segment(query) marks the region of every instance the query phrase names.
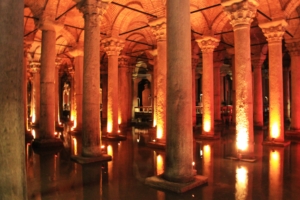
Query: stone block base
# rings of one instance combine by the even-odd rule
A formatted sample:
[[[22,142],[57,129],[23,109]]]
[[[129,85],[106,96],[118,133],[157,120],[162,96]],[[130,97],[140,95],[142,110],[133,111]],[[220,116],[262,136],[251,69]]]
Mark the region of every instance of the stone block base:
[[[258,125],[255,125],[254,128],[254,130],[267,130],[268,128],[268,126],[260,125],[262,126]]]
[[[117,141],[123,141],[127,139],[127,136],[123,135],[112,135],[106,134],[108,135],[102,135],[102,139],[104,140]]]
[[[183,193],[194,188],[202,185],[207,183],[208,182],[208,178],[203,176],[197,175],[196,175],[194,180],[192,182],[184,183],[177,183],[168,181],[162,178],[162,176],[155,176],[147,178],[146,177],[145,184],[158,189],[166,190],[178,193]]]
[[[289,130],[285,131],[285,136],[290,139],[300,139],[300,130]]]
[[[151,148],[165,150],[166,146],[166,143],[158,142],[151,142],[153,141],[146,143],[146,146]]]
[[[278,142],[276,141],[263,141],[262,145],[269,146],[280,147],[284,147],[289,146],[291,142],[289,141]]]
[[[232,160],[236,161],[249,162],[250,162],[252,163],[257,161],[257,160],[254,156],[240,155],[238,156],[229,156],[224,158]]]
[[[204,134],[202,135],[195,135],[195,140],[219,140],[220,139],[220,135],[212,135]]]
[[[71,156],[71,159],[76,162],[80,164],[86,164],[100,162],[105,162],[113,160],[111,156],[106,154],[102,154],[101,156],[93,157],[85,157],[77,155],[75,156]]]

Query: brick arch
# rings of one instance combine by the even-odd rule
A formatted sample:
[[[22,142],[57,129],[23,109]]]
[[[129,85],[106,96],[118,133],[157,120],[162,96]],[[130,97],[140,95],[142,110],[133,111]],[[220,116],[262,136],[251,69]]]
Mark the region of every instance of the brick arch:
[[[191,20],[191,26],[192,30],[193,30],[197,32],[202,34],[208,30],[209,28],[208,21],[206,17],[203,13],[203,12],[192,13],[190,18]],[[199,9],[199,6],[192,4],[191,3],[190,8],[191,11]],[[194,33],[195,37],[199,37],[199,35],[195,34]]]
[[[293,10],[294,12],[296,8],[300,5],[300,1],[298,0],[290,0],[290,2],[289,2],[284,10],[285,15],[288,17],[292,14]]]
[[[223,12],[219,12],[221,13],[217,16],[212,25],[212,32],[214,33],[218,33],[222,32],[222,31],[224,27],[228,22],[229,20],[225,13]]]

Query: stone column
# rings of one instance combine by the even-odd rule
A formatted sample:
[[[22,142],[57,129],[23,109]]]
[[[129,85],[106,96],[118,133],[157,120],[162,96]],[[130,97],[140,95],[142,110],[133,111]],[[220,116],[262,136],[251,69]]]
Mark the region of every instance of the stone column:
[[[39,125],[40,117],[40,63],[36,62],[31,62],[30,65],[30,71],[32,74],[32,96],[31,107],[32,111],[31,120],[33,126],[37,126]]]
[[[152,77],[153,81],[152,87],[153,91],[152,100],[152,107],[153,123],[153,127],[156,127],[157,123],[157,76],[158,66],[159,68],[157,61],[157,49],[153,49],[155,50],[151,50],[147,51],[153,56],[153,75]]]
[[[214,69],[213,74],[214,72],[214,79],[213,77],[214,83],[214,118],[215,122],[221,122],[221,87],[221,80],[220,75],[221,77],[220,69],[223,64],[222,62],[217,62],[219,63],[214,63]]]
[[[283,101],[283,89],[282,56],[282,38],[285,31],[285,27],[287,26],[287,22],[284,20],[277,20],[279,21],[274,21],[259,25],[268,41],[269,59],[269,139],[278,142],[284,142],[284,124]]]
[[[196,79],[196,69],[199,62],[199,57],[197,56],[192,56],[192,62],[191,60],[192,66],[192,117],[193,127],[197,126],[196,125],[196,107],[197,97],[197,93],[198,87],[196,87],[198,79]]]
[[[24,118],[23,89],[24,80],[22,64],[23,60],[23,42],[24,36],[23,21],[24,5],[23,1],[16,1],[2,0],[0,8],[1,17],[0,20],[0,42],[1,46],[0,51],[0,64],[1,68],[0,79],[0,89],[1,93],[0,98],[0,106],[1,110],[0,115],[0,147],[1,167],[0,174],[1,178],[0,183],[0,199],[6,200],[15,199],[27,199],[25,152]]]
[[[291,121],[290,108],[290,75],[290,66],[284,66],[283,69],[283,84],[284,102],[284,121],[289,123]]]
[[[117,137],[118,135],[119,130],[118,117],[118,80],[119,80],[118,75],[118,59],[120,52],[122,49],[124,45],[124,41],[120,40],[121,39],[110,37],[112,38],[107,38],[101,41],[107,54],[108,58],[108,92],[107,113],[107,132],[109,137]]]
[[[226,77],[225,81],[226,83],[226,101],[228,105],[232,105],[232,122],[231,122],[234,126],[236,123],[236,80],[235,75],[236,77],[235,68],[236,68],[235,65],[236,65],[235,60],[235,48],[228,48],[226,49],[227,53],[231,55],[231,69],[230,80]]]
[[[84,54],[83,77],[83,89],[82,112],[82,155],[73,157],[76,161],[80,163],[93,162],[107,160],[111,160],[111,156],[103,154],[101,150],[101,133],[100,106],[99,102],[100,94],[99,95],[100,82],[100,17],[105,10],[106,2],[95,0],[90,0],[83,2],[80,8],[84,16]]]
[[[119,61],[119,81],[118,85],[119,93],[119,111],[120,127],[125,128],[129,125],[128,116],[128,112],[127,114],[129,102],[129,97],[131,96],[129,93],[129,83],[128,79],[129,79],[128,75],[129,67],[128,65],[129,61],[129,57],[127,56],[121,55],[119,58],[118,63]]]
[[[82,109],[83,91],[83,52],[74,58],[75,74],[75,84],[76,102],[76,111],[77,115],[76,120],[76,126],[75,130],[79,132],[82,132]]]
[[[29,80],[27,76],[27,69],[29,65],[27,57],[28,52],[31,46],[31,44],[27,42],[24,42],[24,47],[23,51],[24,55],[23,60],[23,75],[24,77],[23,82],[24,80],[23,87],[23,92],[24,114],[24,129],[26,133],[27,134],[29,122],[28,119],[28,98],[27,87]]]
[[[138,105],[138,99],[137,101],[138,93],[138,84],[140,80],[141,79],[137,77],[137,74],[133,74],[132,77],[133,84],[132,85],[133,89],[132,90],[132,121],[135,120],[135,107],[139,106]]]
[[[222,3],[223,8],[224,6],[224,11],[230,20],[231,25],[233,26],[234,34],[235,68],[234,72],[235,76],[235,89],[236,93],[235,106],[236,139],[237,149],[239,155],[244,154],[251,154],[254,152],[253,145],[254,140],[253,125],[253,111],[252,76],[251,62],[250,41],[250,25],[253,20],[255,16],[257,7],[259,2],[255,0],[248,0],[237,2],[234,0],[230,0]]]
[[[214,83],[212,82],[214,79],[214,74],[213,69],[214,71],[213,60],[213,52],[215,48],[219,44],[219,40],[213,37],[209,36],[203,36],[203,38],[196,40],[200,48],[201,48],[202,54],[203,71],[202,80],[203,105],[202,124],[202,135],[213,136],[214,134]]]
[[[59,82],[60,82],[59,79],[59,73],[60,65],[57,63],[55,67],[55,126],[59,126],[61,125],[60,118],[60,112],[59,108],[60,104],[59,103],[59,95],[60,91],[59,86],[60,85]]]
[[[166,142],[166,99],[167,95],[166,88],[167,64],[167,60],[166,37],[166,19],[167,18],[163,17],[150,22],[149,24],[152,28],[152,31],[156,38],[157,42],[157,64],[156,83],[157,84],[156,89],[156,115],[157,119],[156,126],[156,139],[161,143],[165,144]]]
[[[265,56],[261,57],[262,56],[256,56],[258,57],[253,57],[251,61],[252,61],[254,70],[253,75],[253,100],[254,104],[253,105],[253,118],[254,126],[259,127],[257,128],[262,128],[263,124],[264,124],[263,119],[263,104],[262,85],[262,65],[265,59]]]
[[[290,67],[291,73],[291,122],[290,126],[292,130],[300,131],[300,97],[299,93],[300,77],[300,73],[299,69],[300,63],[300,40],[298,39],[295,39],[287,41],[286,45],[288,49],[291,59],[291,63]],[[287,79],[283,81],[287,82],[289,80]],[[290,73],[286,73],[288,77],[288,75]]]

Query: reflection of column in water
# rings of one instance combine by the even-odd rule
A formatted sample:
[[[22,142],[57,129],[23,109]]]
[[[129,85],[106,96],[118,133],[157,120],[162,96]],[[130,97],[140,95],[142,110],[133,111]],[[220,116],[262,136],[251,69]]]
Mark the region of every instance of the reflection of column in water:
[[[274,149],[269,149],[269,199],[282,199],[282,195],[283,173],[283,158],[284,148],[278,148]]]
[[[92,163],[94,164],[90,164],[82,165],[82,174],[83,194],[83,199],[88,199],[86,200],[93,199],[102,199],[102,173],[101,164],[99,163]]]
[[[42,199],[49,199],[49,200],[55,195],[55,191],[58,189],[56,183],[57,185],[56,178],[56,160],[54,152],[53,154],[48,153],[50,154],[44,154],[40,155],[40,167],[41,187],[41,193]],[[54,194],[52,193],[53,191],[54,193]]]
[[[246,200],[248,195],[248,169],[244,166],[237,166],[236,171],[236,179],[235,190],[236,188],[235,198],[241,200]]]

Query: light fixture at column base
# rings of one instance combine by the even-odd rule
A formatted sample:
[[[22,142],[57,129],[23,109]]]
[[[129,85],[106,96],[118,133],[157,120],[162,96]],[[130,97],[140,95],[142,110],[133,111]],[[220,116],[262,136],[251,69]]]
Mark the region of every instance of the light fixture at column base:
[[[86,157],[78,155],[72,156],[71,157],[72,160],[80,164],[86,164],[98,162],[105,162],[110,161],[112,160],[112,156],[111,156],[107,154],[102,154],[101,156],[91,157]]]
[[[203,134],[199,135],[196,135],[194,136],[195,140],[218,140],[220,139],[220,135],[214,134]]]
[[[278,142],[280,141],[266,140],[268,141],[264,141],[263,140],[262,145],[269,146],[280,147],[284,147],[289,146],[291,142],[290,141],[286,141]]]
[[[107,133],[106,135],[102,135],[102,139],[104,140],[119,141],[123,141],[127,139],[127,136],[126,135],[116,134],[111,134]]]

